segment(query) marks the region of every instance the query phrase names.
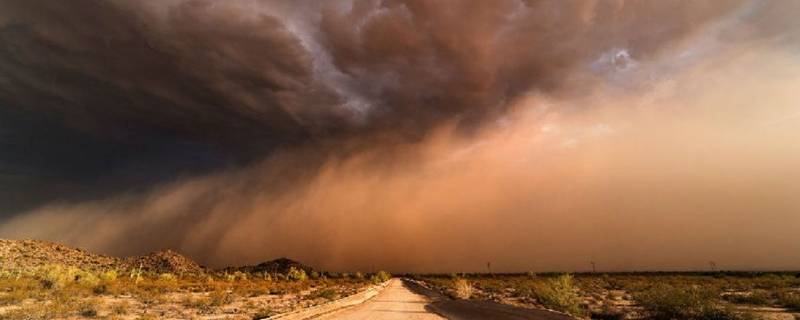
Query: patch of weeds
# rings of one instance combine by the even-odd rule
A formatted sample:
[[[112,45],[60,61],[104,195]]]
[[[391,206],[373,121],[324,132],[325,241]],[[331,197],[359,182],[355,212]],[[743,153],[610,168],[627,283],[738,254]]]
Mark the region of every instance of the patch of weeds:
[[[323,298],[327,300],[333,300],[338,299],[339,295],[335,290],[331,289],[321,289],[323,290],[318,290],[313,293],[312,293],[311,297],[312,299],[319,298]]]
[[[84,317],[93,318],[97,316],[97,310],[92,307],[87,307],[89,308],[83,308],[77,313],[81,316]]]
[[[307,275],[304,270],[293,267],[292,268],[291,266],[286,275],[289,280],[298,281],[304,281],[307,279]]]
[[[459,278],[452,281],[452,289],[449,295],[453,298],[462,299],[467,299],[471,298],[474,293],[474,288],[470,282],[463,278]]]
[[[272,311],[273,310],[266,308],[268,309],[262,309],[255,313],[252,317],[253,320],[267,319],[268,318],[276,313]]]
[[[229,293],[227,289],[219,287],[215,290],[209,293],[209,297],[210,301],[210,305],[215,306],[219,306],[226,305],[233,302],[233,295]]]
[[[752,319],[753,315],[746,313],[737,312],[731,307],[717,303],[718,293],[714,290],[697,287],[681,288],[660,284],[636,294],[635,298],[644,309],[650,319],[659,320],[683,319],[690,320],[739,320]]]
[[[736,304],[742,304],[762,306],[768,306],[772,304],[772,299],[771,295],[767,290],[757,289],[747,294],[729,294],[723,297],[725,300]]]
[[[129,303],[126,301],[122,301],[111,306],[111,313],[115,315],[125,315],[128,313],[129,307]]]
[[[783,291],[778,294],[778,303],[786,308],[791,309],[796,311],[800,311],[800,294],[786,291]]]
[[[541,304],[548,308],[578,316],[584,315],[585,311],[580,305],[580,299],[576,288],[573,283],[573,277],[567,273],[547,280],[534,286],[534,292],[537,299]]]

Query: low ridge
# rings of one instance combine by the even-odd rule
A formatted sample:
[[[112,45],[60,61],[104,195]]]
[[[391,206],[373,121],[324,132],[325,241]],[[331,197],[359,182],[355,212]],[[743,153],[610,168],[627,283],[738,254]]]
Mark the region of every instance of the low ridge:
[[[290,259],[284,257],[260,263],[256,265],[243,266],[239,267],[229,267],[222,270],[230,272],[237,271],[248,273],[257,273],[261,272],[274,273],[287,273],[292,268],[305,271],[305,272],[310,274],[315,269],[311,267]]]
[[[154,273],[175,273],[179,274],[188,273],[201,273],[205,271],[205,268],[201,266],[191,259],[171,250],[166,250],[162,251],[154,252],[142,256],[125,258],[122,262],[123,268],[129,270],[139,268],[143,271]]]
[[[55,264],[76,267],[85,270],[100,271],[98,270],[116,269],[122,271],[140,270],[149,273],[197,274],[211,271],[195,262],[190,258],[171,250],[153,252],[146,255],[122,258],[93,253],[85,250],[47,241],[37,240],[12,240],[0,239],[0,270],[22,270],[50,264]],[[231,272],[238,271],[252,273],[256,272],[285,273],[291,268],[301,269],[308,273],[315,270],[311,267],[287,258],[280,258],[255,265],[236,267],[228,267],[221,270]]]
[[[82,249],[69,247],[61,244],[46,241],[36,240],[8,240],[0,239],[0,270],[11,270],[26,269],[49,264],[58,264],[77,267],[86,270],[99,270],[119,267],[120,258],[92,253]]]

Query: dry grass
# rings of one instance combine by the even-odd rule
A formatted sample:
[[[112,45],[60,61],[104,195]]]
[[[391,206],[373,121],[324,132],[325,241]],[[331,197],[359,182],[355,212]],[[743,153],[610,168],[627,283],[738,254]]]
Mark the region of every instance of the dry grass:
[[[472,285],[466,280],[461,278],[453,279],[452,286],[452,291],[450,291],[452,297],[460,299],[468,299],[472,297],[474,291]]]
[[[569,277],[557,274],[513,274],[489,276],[480,274],[450,275],[429,275],[416,277],[435,288],[454,297],[459,281],[467,281],[473,288],[469,299],[491,300],[503,303],[559,310],[576,315],[588,315],[596,319],[617,319],[650,317],[655,318],[665,310],[686,310],[687,314],[680,314],[681,319],[746,319],[752,316],[743,310],[754,310],[758,307],[772,307],[800,311],[800,278],[794,273],[718,273],[651,273],[579,274]],[[686,288],[705,288],[702,294]],[[663,287],[680,288],[674,291],[666,291]]]
[[[7,272],[0,274],[0,307],[0,319],[103,318],[141,318],[149,316],[182,318],[200,315],[226,315],[232,312],[248,317],[260,314],[272,314],[289,311],[297,307],[312,305],[355,293],[372,283],[367,277],[331,279],[319,273],[313,280],[307,276],[304,271],[295,269],[291,274],[269,274],[225,273],[181,276],[169,273],[157,274],[134,271],[101,270],[93,271],[58,265],[49,265],[24,272]],[[370,275],[370,277],[382,279],[385,275]]]

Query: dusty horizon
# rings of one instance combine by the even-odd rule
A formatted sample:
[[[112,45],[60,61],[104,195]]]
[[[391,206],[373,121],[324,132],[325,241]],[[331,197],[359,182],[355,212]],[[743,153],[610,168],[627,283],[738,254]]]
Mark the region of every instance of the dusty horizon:
[[[0,158],[0,238],[51,240],[111,255],[134,255],[171,248],[211,267],[250,264],[285,256],[322,269],[409,272],[483,272],[490,261],[494,272],[589,270],[593,260],[600,271],[707,270],[711,260],[722,270],[800,270],[800,114],[800,22],[794,21],[800,5],[788,1],[662,2],[393,1],[295,2],[237,0],[223,3],[181,0],[145,4],[121,0],[75,4],[11,1],[0,4],[0,146],[5,149]]]

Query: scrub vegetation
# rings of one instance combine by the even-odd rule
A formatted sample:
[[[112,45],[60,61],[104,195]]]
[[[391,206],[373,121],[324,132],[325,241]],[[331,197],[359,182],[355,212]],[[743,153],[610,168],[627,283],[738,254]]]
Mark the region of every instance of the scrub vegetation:
[[[529,272],[525,274],[513,274],[409,275],[424,284],[445,294],[454,299],[489,300],[517,306],[555,310],[581,318],[604,319],[646,319],[665,320],[678,319],[697,320],[714,319],[718,320],[771,319],[800,319],[800,273],[782,272],[720,272],[698,273],[618,273],[607,274],[587,273],[573,275],[549,273],[537,274]],[[469,284],[469,295],[463,294],[465,283]]]
[[[189,259],[174,252],[159,252],[131,259],[99,258],[94,254],[45,242],[19,242],[3,241],[0,251],[0,319],[100,318],[105,319],[201,319],[208,318],[245,319],[262,318],[319,304],[347,296],[388,280],[391,276],[385,272],[363,274],[359,277],[339,273],[320,271],[288,259],[269,261],[258,265],[214,270],[200,267]]]

